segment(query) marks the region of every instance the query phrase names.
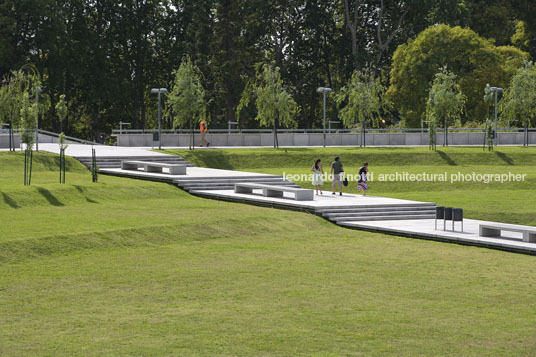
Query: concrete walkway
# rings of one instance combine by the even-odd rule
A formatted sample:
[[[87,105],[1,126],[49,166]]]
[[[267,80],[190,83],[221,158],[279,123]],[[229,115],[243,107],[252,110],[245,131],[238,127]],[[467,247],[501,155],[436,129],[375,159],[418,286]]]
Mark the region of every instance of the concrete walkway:
[[[92,154],[92,148],[94,148],[98,157],[110,157],[123,156],[127,158],[134,156],[138,157],[141,156],[169,156],[169,155],[153,151],[152,148],[132,147],[123,147],[100,145],[90,146],[92,145],[74,144],[69,144],[69,145],[65,152],[66,155],[74,157],[90,157]],[[40,143],[38,148],[42,151],[46,151],[59,154],[59,145],[56,143]]]
[[[255,191],[251,194],[234,193],[233,182],[273,179],[279,176],[236,171],[194,167],[187,167],[187,175],[171,175],[164,173],[148,173],[141,171],[114,169],[101,169],[100,173],[134,178],[174,183],[184,188],[184,182],[199,182],[198,187],[203,187],[202,182],[213,183],[214,181],[227,182],[224,190],[215,185],[209,189],[197,189],[192,184],[188,190],[192,194],[207,198],[287,209],[304,211],[323,216],[344,227],[361,230],[439,241],[497,249],[536,255],[536,243],[523,242],[520,234],[512,233],[496,238],[479,236],[479,225],[496,223],[469,219],[464,219],[464,231],[461,232],[461,222],[456,222],[454,231],[450,231],[453,222],[447,221],[447,230],[443,230],[443,221],[438,221],[438,230],[434,228],[435,220],[429,215],[435,208],[435,203],[431,203],[381,197],[367,196],[345,193],[341,197],[325,190],[323,195],[315,195],[313,201],[296,201],[291,194],[286,193],[281,197],[265,197]],[[166,155],[154,152],[147,148],[95,146],[98,156],[117,156],[132,157]],[[71,156],[91,156],[91,146],[74,144],[67,149],[66,153]],[[387,212],[399,215],[394,219],[366,220],[369,214],[358,215],[367,211]],[[347,211],[358,217],[347,221],[328,216],[334,211]],[[40,149],[58,153],[58,144],[40,144]],[[420,219],[404,219],[409,216],[405,212],[422,211]],[[335,217],[342,214],[332,213]]]

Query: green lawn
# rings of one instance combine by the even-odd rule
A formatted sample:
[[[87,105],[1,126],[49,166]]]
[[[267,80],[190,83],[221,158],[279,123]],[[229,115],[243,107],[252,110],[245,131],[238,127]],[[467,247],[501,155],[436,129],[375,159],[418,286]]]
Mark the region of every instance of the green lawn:
[[[536,264],[533,256],[348,230],[309,214],[202,199],[188,195],[172,185],[99,175],[99,183],[92,183],[89,171],[70,159],[66,185],[57,184],[56,155],[37,153],[31,187],[22,186],[22,154],[0,153],[0,320],[0,356],[205,355],[435,355],[534,355],[536,351]],[[306,171],[318,155],[328,164],[336,150],[264,150],[199,150],[184,156],[197,164],[272,173]],[[450,169],[438,154],[387,149],[340,149],[340,155],[350,171],[366,158],[373,169],[394,170],[393,164],[410,169]],[[418,199],[432,195],[461,207],[471,203],[468,193],[480,190],[479,186],[434,192],[433,186],[418,189],[402,185],[391,189],[387,183],[373,183],[370,193]],[[530,181],[519,187],[489,189],[482,199],[482,207],[491,205],[497,193],[520,204],[516,212],[526,215],[523,222],[534,222],[532,207],[534,195]],[[500,149],[514,164],[507,167],[528,173],[534,181],[534,149]],[[482,155],[465,148],[444,150],[459,166],[472,167],[461,158]],[[502,171],[506,164],[501,156],[492,153],[474,165]]]

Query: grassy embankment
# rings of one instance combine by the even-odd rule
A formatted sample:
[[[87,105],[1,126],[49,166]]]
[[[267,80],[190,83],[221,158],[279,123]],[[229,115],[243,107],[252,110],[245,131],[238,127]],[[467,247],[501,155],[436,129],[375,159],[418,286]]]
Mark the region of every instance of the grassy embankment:
[[[90,173],[74,160],[68,160],[67,185],[58,185],[57,156],[41,153],[36,155],[32,187],[22,187],[23,155],[0,152],[0,356],[43,355],[297,355],[445,355],[533,355],[536,350],[535,300],[536,272],[534,257],[476,248],[394,237],[343,229],[313,215],[195,198],[168,184],[101,176],[98,184],[91,183]],[[286,166],[267,166],[277,158],[258,151],[243,153],[208,151],[192,153],[202,162],[238,168],[277,173]],[[301,155],[281,150],[276,153],[296,173],[318,152]],[[511,199],[526,202],[531,199],[529,187],[509,190]],[[517,154],[504,153],[517,164]],[[341,151],[341,157],[349,163],[351,158]],[[418,199],[418,190],[407,191]],[[531,171],[531,163],[519,167]],[[523,208],[528,215],[531,208],[527,203]],[[504,169],[503,163],[489,165]],[[367,158],[374,169],[376,160]],[[450,160],[460,160],[449,152]],[[377,194],[379,184],[370,191]],[[332,151],[323,160],[330,161]]]

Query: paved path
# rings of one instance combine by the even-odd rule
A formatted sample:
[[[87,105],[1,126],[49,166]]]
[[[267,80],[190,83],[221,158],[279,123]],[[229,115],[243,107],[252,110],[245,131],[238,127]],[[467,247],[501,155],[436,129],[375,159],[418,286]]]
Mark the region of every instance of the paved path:
[[[377,232],[477,246],[512,251],[536,255],[536,243],[524,243],[518,233],[512,233],[500,238],[479,237],[479,224],[490,223],[496,223],[469,219],[464,219],[464,232],[460,231],[461,226],[460,222],[456,222],[455,231],[443,230],[443,221],[438,221],[438,230],[434,228],[435,219],[397,219],[397,220],[345,221],[335,221],[339,225],[350,228]],[[228,189],[212,189],[208,190],[189,190],[193,194],[208,198],[305,211],[321,215],[331,209],[358,209],[368,208],[372,210],[393,209],[409,209],[421,206],[425,209],[430,209],[432,203],[421,202],[383,197],[366,196],[344,193],[343,196],[333,195],[328,191],[324,191],[324,195],[315,195],[313,201],[296,201],[292,199],[292,195],[285,193],[283,197],[265,197],[259,194],[240,194]],[[253,178],[265,174],[194,167],[188,167],[186,175],[180,175],[180,179],[207,180],[234,178]],[[117,147],[111,146],[95,146],[98,156],[119,156],[130,157],[166,155],[152,151],[148,148]],[[140,171],[113,169],[100,169],[102,173],[146,179],[178,183],[178,176],[161,173],[147,173]],[[74,144],[67,149],[66,154],[72,156],[91,156],[91,146]],[[40,144],[40,149],[58,153],[58,144]],[[451,229],[452,223],[450,220],[447,224],[447,229]]]
[[[66,155],[76,157],[90,157],[92,154],[92,148],[95,148],[97,157],[112,157],[121,156],[128,157],[137,156],[135,157],[144,156],[169,156],[169,155],[153,151],[149,148],[133,147],[123,147],[99,145],[92,146],[80,144],[70,144],[65,152]],[[46,151],[59,154],[59,145],[55,143],[40,143],[38,148],[42,151]]]

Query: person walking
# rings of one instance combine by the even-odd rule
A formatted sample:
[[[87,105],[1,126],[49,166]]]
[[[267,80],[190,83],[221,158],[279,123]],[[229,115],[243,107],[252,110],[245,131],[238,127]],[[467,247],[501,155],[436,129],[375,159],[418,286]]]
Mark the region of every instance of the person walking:
[[[316,194],[322,195],[322,190],[323,181],[322,176],[324,172],[323,169],[322,164],[320,159],[317,159],[312,167],[311,171],[313,172],[313,176],[312,183],[316,190]]]
[[[201,147],[206,146],[208,147],[211,144],[207,142],[206,138],[206,134],[208,130],[208,125],[206,120],[204,120],[200,122],[200,126],[201,140],[200,145]]]
[[[358,190],[362,190],[362,196],[366,196],[366,192],[368,189],[368,185],[367,181],[368,175],[368,164],[369,163],[365,162],[358,172],[358,181],[357,188]]]
[[[341,162],[339,157],[335,157],[335,158],[331,165],[332,185],[333,192],[331,193],[334,195],[336,194],[335,191],[337,183],[339,186],[339,193],[342,197],[342,188],[343,184],[341,178],[341,173],[343,173],[344,172],[342,163]]]

